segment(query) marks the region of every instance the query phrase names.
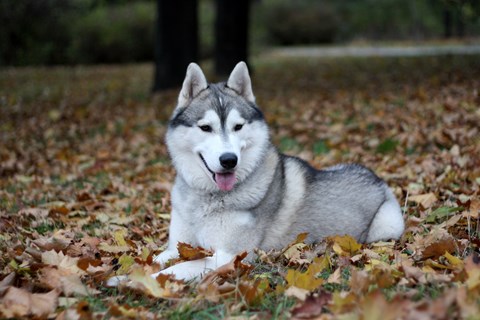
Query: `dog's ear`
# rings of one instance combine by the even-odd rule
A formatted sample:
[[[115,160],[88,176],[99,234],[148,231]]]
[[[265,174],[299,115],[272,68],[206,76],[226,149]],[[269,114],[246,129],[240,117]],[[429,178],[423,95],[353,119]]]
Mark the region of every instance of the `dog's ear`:
[[[241,61],[235,67],[229,77],[227,82],[227,86],[235,91],[242,96],[248,101],[255,102],[255,98],[252,89],[251,81],[249,73],[247,66],[245,62]]]
[[[178,103],[177,108],[184,107],[196,96],[203,90],[207,88],[208,84],[206,78],[201,69],[196,63],[190,63],[187,69],[186,76],[184,80],[183,85],[178,98]]]

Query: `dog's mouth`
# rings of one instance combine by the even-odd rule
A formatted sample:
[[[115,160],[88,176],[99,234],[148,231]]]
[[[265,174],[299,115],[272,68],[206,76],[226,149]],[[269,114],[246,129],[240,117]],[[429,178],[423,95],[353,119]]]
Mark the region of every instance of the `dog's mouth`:
[[[199,153],[199,155],[207,170],[211,173],[213,181],[214,181],[219,189],[223,191],[228,191],[232,190],[235,184],[236,180],[235,172],[233,171],[219,172],[215,172],[210,169],[207,163],[201,153]]]

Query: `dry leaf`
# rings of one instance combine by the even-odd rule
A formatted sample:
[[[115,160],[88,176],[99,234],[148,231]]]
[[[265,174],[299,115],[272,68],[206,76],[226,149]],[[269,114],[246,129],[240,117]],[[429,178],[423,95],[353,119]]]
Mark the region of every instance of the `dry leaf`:
[[[319,287],[324,281],[323,279],[317,278],[317,274],[324,270],[324,269],[328,267],[328,260],[324,257],[320,258],[315,258],[313,262],[309,266],[305,272],[302,272],[298,270],[289,269],[285,278],[289,287],[293,286],[310,291],[311,291]]]
[[[0,308],[0,313],[7,318],[33,316],[33,317],[44,318],[54,312],[58,304],[58,293],[55,289],[47,293],[39,294],[37,293],[33,294],[23,289],[13,287],[9,287],[6,291],[1,301]]]
[[[414,195],[409,197],[408,200],[419,204],[424,208],[426,209],[431,208],[434,203],[438,200],[435,194],[431,192],[430,193],[418,195]]]
[[[331,293],[322,291],[314,295],[309,295],[303,302],[292,309],[291,313],[294,319],[310,319],[317,316],[321,314],[324,306],[329,304],[332,298]]]
[[[467,274],[467,279],[465,283],[469,291],[476,290],[480,287],[480,259],[476,256],[472,255],[467,258],[465,262],[465,270]]]
[[[354,238],[348,235],[343,235],[345,236],[338,236],[330,237],[329,240],[333,242],[333,246],[332,247],[335,252],[339,255],[344,256],[353,256],[361,249],[362,245],[358,243],[357,242]]]
[[[177,249],[179,253],[180,259],[183,260],[188,261],[201,259],[207,257],[213,256],[213,252],[209,250],[205,249],[201,247],[193,247],[189,244],[178,242],[177,247]]]
[[[160,286],[160,283],[151,277],[150,274],[146,274],[145,271],[139,268],[135,268],[129,276],[130,282],[126,285],[129,287],[143,292],[148,295],[153,297],[158,298],[166,297],[165,289]]]

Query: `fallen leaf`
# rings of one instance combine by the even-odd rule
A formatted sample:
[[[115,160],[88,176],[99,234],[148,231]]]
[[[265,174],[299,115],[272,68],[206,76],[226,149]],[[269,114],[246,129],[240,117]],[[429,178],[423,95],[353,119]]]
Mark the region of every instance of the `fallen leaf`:
[[[105,252],[114,253],[121,253],[131,251],[131,248],[127,245],[120,246],[118,245],[111,245],[107,243],[103,242],[98,245],[98,249]]]
[[[292,309],[291,313],[294,319],[310,319],[317,316],[321,314],[324,306],[330,303],[332,298],[332,294],[328,292],[324,291],[320,291],[320,292],[313,295],[310,295],[306,297],[305,301],[298,305]]]
[[[371,283],[367,272],[363,270],[352,269],[351,273],[351,277],[349,282],[351,289],[355,294],[360,295],[365,294],[363,293],[367,292],[368,288]]]
[[[68,256],[64,255],[61,251],[57,253],[56,251],[52,250],[48,251],[42,253],[41,257],[44,264],[56,266],[59,268],[68,270],[68,272],[73,273],[80,274],[84,274],[84,271],[77,266],[79,258],[75,258]]]
[[[426,209],[431,208],[432,205],[438,200],[435,194],[431,192],[426,194],[414,195],[409,197],[408,200],[419,204],[424,208]]]
[[[405,310],[405,303],[401,300],[388,302],[380,291],[374,291],[366,296],[361,302],[358,307],[361,313],[362,319],[375,320],[393,320],[400,319],[403,317]]]
[[[477,256],[471,255],[466,259],[465,264],[465,270],[467,274],[467,279],[465,282],[466,285],[468,290],[471,291],[480,288],[480,260]]]
[[[13,287],[9,287],[6,291],[0,303],[0,313],[7,318],[33,316],[33,317],[44,318],[54,312],[58,304],[58,293],[55,289],[47,293],[40,294],[36,293],[32,294],[24,289]]]
[[[425,221],[431,223],[432,223],[445,217],[447,217],[453,213],[464,210],[464,208],[462,207],[440,207],[435,210],[426,217]]]
[[[84,296],[91,295],[99,293],[99,291],[95,289],[91,288],[84,284],[82,282],[79,274],[73,273],[67,269],[49,267],[45,267],[40,270],[41,277],[39,282],[46,287],[50,289],[56,289],[60,292],[62,292],[67,296]]]
[[[324,257],[320,258],[315,258],[313,262],[309,266],[305,272],[300,272],[302,271],[292,269],[288,269],[287,274],[285,278],[289,287],[293,286],[311,291],[317,288],[324,283],[324,280],[320,278],[317,278],[317,274],[323,270],[328,267],[328,260]]]
[[[177,247],[177,249],[179,253],[180,259],[183,260],[188,261],[201,259],[207,257],[213,256],[213,252],[209,250],[205,249],[201,247],[193,247],[189,244],[181,242],[178,242]]]
[[[150,274],[147,274],[144,270],[140,268],[136,268],[130,273],[129,278],[131,281],[126,285],[131,288],[136,289],[148,295],[153,297],[158,298],[166,297],[165,293],[165,289],[161,287],[159,282],[152,278]]]
[[[333,242],[333,246],[332,247],[335,252],[339,255],[344,256],[352,256],[354,255],[361,249],[362,245],[357,242],[354,238],[348,235],[343,235],[345,236],[338,236],[330,237],[329,240]]]
[[[446,237],[441,239],[426,246],[422,253],[423,260],[424,259],[431,258],[437,258],[445,254],[446,253],[451,253],[455,252],[456,248],[456,246],[454,238],[450,236],[451,237]]]

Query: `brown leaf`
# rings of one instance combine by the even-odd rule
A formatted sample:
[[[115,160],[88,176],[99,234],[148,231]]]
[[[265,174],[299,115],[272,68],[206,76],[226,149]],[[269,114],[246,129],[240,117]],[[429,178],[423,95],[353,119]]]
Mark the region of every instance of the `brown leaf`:
[[[90,288],[82,282],[79,274],[73,273],[67,269],[49,267],[45,267],[40,270],[41,277],[40,279],[40,283],[48,288],[52,289],[56,289],[60,292],[62,292],[67,296],[85,296],[95,294],[100,292],[96,289]]]
[[[77,263],[77,265],[81,270],[86,271],[89,267],[90,266],[97,267],[102,265],[104,263],[101,261],[102,260],[85,257],[86,258],[80,258]]]
[[[54,207],[50,209],[49,214],[55,216],[56,214],[65,215],[69,213],[70,211],[67,207],[63,206],[59,206],[61,207]]]
[[[5,278],[0,281],[0,296],[2,296],[5,291],[11,286],[12,286],[15,279],[15,274],[16,273],[12,272],[5,277]]]
[[[414,195],[409,197],[408,200],[419,204],[424,208],[426,209],[431,208],[432,205],[438,200],[435,194],[431,192],[430,193],[418,195]]]
[[[436,259],[446,253],[453,253],[457,248],[456,242],[454,237],[445,230],[440,228],[432,230],[427,236],[416,236],[415,241],[411,246],[415,254],[415,259],[426,259],[431,258]]]
[[[187,261],[202,259],[202,258],[209,257],[213,255],[213,252],[209,250],[205,249],[201,247],[193,247],[189,244],[181,242],[178,242],[177,247],[177,249],[179,253],[180,259]]]
[[[7,290],[1,301],[0,308],[0,314],[2,314],[6,317],[22,317],[31,316],[43,318],[54,312],[58,304],[58,293],[55,289],[47,293],[39,294],[37,293],[33,294],[23,289],[13,287],[7,288]]]
[[[425,248],[422,253],[423,259],[433,258],[437,258],[445,254],[446,253],[451,253],[455,252],[456,248],[455,238],[451,237],[447,237],[440,239],[436,242],[430,244],[426,247]]]
[[[465,264],[465,270],[467,274],[468,277],[465,283],[467,286],[468,290],[478,290],[479,287],[480,289],[480,260],[478,256],[472,255],[466,259]]]
[[[294,319],[310,319],[317,316],[321,314],[324,306],[330,303],[332,299],[332,294],[328,292],[324,291],[320,291],[320,293],[312,295],[307,296],[307,298],[303,302],[292,309],[291,313]]]
[[[364,294],[368,289],[368,288],[371,283],[367,272],[363,270],[352,269],[351,274],[350,285],[351,289],[355,294],[360,295]]]
[[[383,294],[379,291],[375,291],[367,295],[359,305],[363,319],[374,320],[392,320],[401,319],[405,311],[405,302],[400,300],[396,301],[387,302]]]
[[[42,253],[42,262],[45,264],[56,266],[59,268],[68,270],[69,273],[84,274],[84,271],[80,269],[77,265],[79,258],[75,258],[68,256],[64,255],[61,251],[57,253],[56,251],[52,250],[48,251]]]
[[[235,257],[228,263],[209,273],[203,278],[198,287],[198,292],[213,301],[218,301],[219,296],[232,292],[236,287],[238,287],[227,281],[234,281],[244,275],[248,274],[254,267],[241,261],[247,256],[247,252],[243,252]]]

